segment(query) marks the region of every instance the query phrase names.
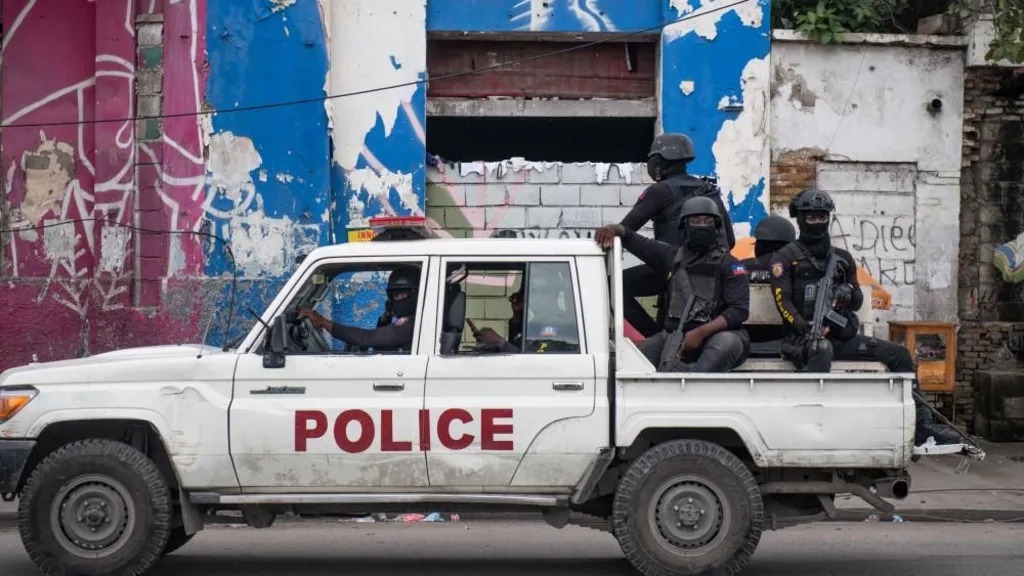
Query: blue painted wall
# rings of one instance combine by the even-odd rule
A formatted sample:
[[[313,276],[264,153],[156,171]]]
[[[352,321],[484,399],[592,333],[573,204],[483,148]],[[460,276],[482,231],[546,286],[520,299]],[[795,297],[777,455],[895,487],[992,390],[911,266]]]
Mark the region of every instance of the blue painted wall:
[[[727,121],[742,119],[740,110],[719,109],[722,98],[742,103],[741,77],[748,64],[769,54],[769,1],[763,0],[703,17],[701,27],[674,22],[691,6],[699,13],[708,0],[547,0],[548,8],[527,0],[426,0],[382,0],[351,0],[339,13],[352,20],[325,22],[317,1],[300,1],[275,11],[272,0],[208,0],[207,31],[210,72],[206,98],[218,110],[323,96],[330,66],[336,70],[368,65],[376,75],[358,90],[425,78],[425,48],[427,31],[536,32],[628,32],[668,24],[661,37],[661,123],[665,131],[683,131],[693,138],[699,151],[692,172],[710,175],[722,171],[722,160],[711,153]],[[216,114],[212,121],[214,134],[227,132],[251,140],[263,161],[251,174],[257,200],[233,220],[244,225],[255,217],[318,225],[318,244],[347,241],[353,197],[363,205],[357,216],[363,219],[386,212],[373,191],[358,185],[359,177],[406,178],[415,202],[399,196],[400,184],[387,186],[386,203],[399,216],[425,211],[425,84],[420,84],[399,102],[392,126],[386,126],[384,116],[395,112],[390,101],[374,109],[350,99],[332,99],[333,126],[329,131],[325,104],[318,102],[246,112]],[[767,165],[764,172],[748,190],[734,190],[725,197],[734,221],[754,226],[766,213]],[[293,266],[258,274],[238,294],[237,310],[263,307]],[[206,276],[220,276],[230,269],[220,250],[208,252]],[[347,166],[335,160],[339,135],[347,135],[348,162]],[[333,28],[333,57],[341,61],[330,62],[324,30]],[[231,234],[227,221],[214,219],[215,231],[227,238]],[[233,200],[215,197],[212,207],[231,210]],[[366,34],[366,30],[393,30],[387,41]],[[345,133],[357,117],[364,120],[360,134]],[[373,320],[350,311],[342,316],[366,324]],[[689,95],[679,87],[684,80],[694,83]],[[276,178],[277,173],[292,176],[287,182]],[[330,208],[327,223],[320,218]]]
[[[547,7],[529,0],[428,0],[427,27],[429,31],[520,32],[629,32],[659,26],[662,22],[661,0],[546,0]]]
[[[758,21],[756,11],[750,3],[741,10],[728,9],[701,17],[701,28],[694,30],[685,22],[671,24],[666,28],[661,41],[662,83],[661,102],[663,130],[683,132],[693,137],[698,156],[690,166],[693,173],[720,175],[722,158],[715,159],[712,150],[726,121],[737,119],[743,106],[733,109],[719,109],[723,96],[735,104],[745,104],[749,110],[753,102],[743,102],[741,79],[744,69],[752,60],[768,58],[770,50],[770,25],[769,0],[758,0],[757,5],[762,10]],[[768,166],[764,166],[759,182],[749,189],[734,191],[724,198],[734,224],[748,223],[752,229],[766,215]],[[665,22],[671,23],[687,15],[676,9],[679,2],[663,0]],[[715,0],[689,0],[695,15],[706,5],[716,4]],[[693,91],[688,95],[680,88],[683,81],[693,81]],[[717,20],[713,30],[702,22]]]
[[[301,1],[275,13],[271,0],[215,0],[207,2],[207,48],[210,71],[205,99],[217,110],[322,97],[328,64],[324,28],[317,2]],[[329,225],[320,219],[330,203],[330,156],[327,117],[323,102],[319,102],[250,111],[218,113],[212,117],[213,134],[228,132],[251,140],[262,160],[260,168],[250,173],[257,198],[244,212],[233,217],[237,224],[247,228],[250,222],[285,219],[296,224],[320,224],[319,244],[329,241]],[[283,269],[269,269],[257,275],[258,281],[240,283],[236,297],[236,316],[231,335],[253,324],[244,307],[262,310],[294,268],[289,262]],[[220,276],[232,270],[223,249],[207,252],[206,276]],[[208,215],[215,222],[213,231],[230,240],[230,227],[227,220]],[[221,196],[212,200],[211,206],[227,212],[235,208],[235,201]],[[224,337],[222,326],[213,326],[206,342],[219,343]],[[227,298],[228,286],[220,290],[221,297]],[[292,178],[277,179],[278,174],[288,175]],[[285,240],[295,242],[297,233]],[[259,172],[268,174],[264,182]]]

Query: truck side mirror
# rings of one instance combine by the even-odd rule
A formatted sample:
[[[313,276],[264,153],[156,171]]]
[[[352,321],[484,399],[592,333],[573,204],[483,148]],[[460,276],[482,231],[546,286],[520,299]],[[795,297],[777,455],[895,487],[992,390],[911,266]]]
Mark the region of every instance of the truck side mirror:
[[[285,324],[285,320],[283,315],[279,315],[274,319],[269,331],[267,344],[264,348],[263,365],[266,368],[280,368],[285,366],[285,355],[287,344],[287,330]]]

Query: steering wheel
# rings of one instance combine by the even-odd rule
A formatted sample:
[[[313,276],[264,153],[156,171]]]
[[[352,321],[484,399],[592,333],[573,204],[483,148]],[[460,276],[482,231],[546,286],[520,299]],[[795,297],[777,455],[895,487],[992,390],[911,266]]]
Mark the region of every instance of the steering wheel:
[[[320,329],[315,326],[310,318],[304,316],[301,320],[298,326],[298,333],[304,349],[308,352],[327,352],[331,350],[330,345],[326,342]]]

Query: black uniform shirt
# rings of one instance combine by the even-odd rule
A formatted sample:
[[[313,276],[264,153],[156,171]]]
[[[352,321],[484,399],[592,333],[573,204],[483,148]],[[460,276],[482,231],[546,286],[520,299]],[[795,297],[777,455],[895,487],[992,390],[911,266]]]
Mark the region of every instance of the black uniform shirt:
[[[729,330],[741,328],[749,316],[749,289],[748,276],[744,267],[735,257],[727,253],[721,261],[721,276],[722,296],[726,308],[721,314],[725,319]],[[665,277],[671,272],[674,259],[679,247],[647,238],[628,229],[622,237],[623,247],[653,269],[657,273]]]
[[[794,241],[775,253],[771,264],[771,283],[773,298],[786,326],[801,335],[809,332],[811,319],[804,318],[802,312],[804,304],[804,294],[797,286],[797,274],[809,269],[808,279],[815,281],[824,276],[824,263],[819,271],[811,261],[809,256],[800,246],[798,241]],[[863,297],[857,278],[856,263],[851,254],[844,249],[832,247],[840,261],[845,263],[843,278],[836,281],[851,284],[853,289],[850,303],[847,309],[848,313],[853,313],[859,310],[863,302]]]

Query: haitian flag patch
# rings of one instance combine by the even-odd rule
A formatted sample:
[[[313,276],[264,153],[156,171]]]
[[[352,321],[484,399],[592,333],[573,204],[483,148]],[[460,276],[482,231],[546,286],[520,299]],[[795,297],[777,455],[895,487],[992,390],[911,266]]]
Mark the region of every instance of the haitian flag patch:
[[[736,263],[738,264],[732,264],[731,268],[732,270],[732,275],[736,276],[737,275],[746,275],[746,271],[744,265]]]

